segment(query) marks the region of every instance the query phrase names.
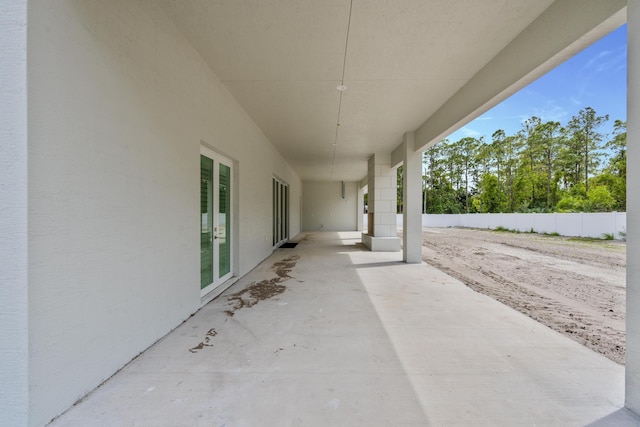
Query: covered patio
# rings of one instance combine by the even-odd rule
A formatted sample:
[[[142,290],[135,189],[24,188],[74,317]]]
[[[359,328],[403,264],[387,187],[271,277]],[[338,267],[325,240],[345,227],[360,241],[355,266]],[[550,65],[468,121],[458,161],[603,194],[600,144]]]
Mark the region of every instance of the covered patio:
[[[403,263],[399,253],[371,252],[362,247],[359,234],[351,232],[314,232],[299,235],[297,248],[280,249],[219,297],[211,302],[50,425],[55,426],[225,426],[404,426],[453,425],[635,426],[640,421],[624,408],[624,368],[533,320],[481,294],[428,265]]]
[[[628,24],[628,163],[640,162],[640,0],[266,0],[209,1],[141,0],[10,0],[0,12],[0,109],[0,424],[15,426],[72,425],[221,425],[569,425],[638,423],[626,411],[640,411],[640,168],[628,168],[627,363],[623,368],[421,263],[421,176],[423,151],[621,25]],[[396,235],[397,167],[403,165],[403,238]],[[368,195],[368,229],[362,234],[365,188]],[[280,248],[289,239],[300,242],[295,249]]]

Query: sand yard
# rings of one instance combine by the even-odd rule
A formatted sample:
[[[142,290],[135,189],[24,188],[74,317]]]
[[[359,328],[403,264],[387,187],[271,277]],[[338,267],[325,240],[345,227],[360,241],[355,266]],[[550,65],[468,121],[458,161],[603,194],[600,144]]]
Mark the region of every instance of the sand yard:
[[[423,232],[423,261],[460,280],[476,291],[490,296],[586,346],[620,364],[624,364],[625,350],[625,283],[626,245],[623,241],[575,239],[566,237],[457,228],[425,228]]]

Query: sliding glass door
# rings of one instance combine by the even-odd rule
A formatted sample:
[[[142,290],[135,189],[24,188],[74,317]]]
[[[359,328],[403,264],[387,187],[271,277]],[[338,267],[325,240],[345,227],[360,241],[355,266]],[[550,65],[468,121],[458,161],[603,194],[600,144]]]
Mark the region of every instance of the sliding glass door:
[[[272,242],[273,246],[278,246],[289,238],[289,186],[276,178],[273,178],[272,183],[272,190],[273,208],[272,212],[273,216]]]

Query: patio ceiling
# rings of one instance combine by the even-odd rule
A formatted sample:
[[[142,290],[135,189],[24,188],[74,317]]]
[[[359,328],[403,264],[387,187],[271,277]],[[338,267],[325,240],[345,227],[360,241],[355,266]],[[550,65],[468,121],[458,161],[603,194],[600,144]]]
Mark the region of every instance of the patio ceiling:
[[[376,152],[391,151],[400,144],[405,132],[417,130],[420,136],[416,149],[422,148],[493,105],[577,50],[576,39],[583,47],[624,22],[624,1],[526,0],[354,0],[187,0],[161,0],[164,10],[258,126],[304,180],[359,180],[366,175],[367,157]],[[496,73],[487,72],[501,63],[510,65]],[[585,24],[576,29],[569,16]],[[342,93],[335,88],[343,82],[348,88]],[[560,44],[548,43],[557,33]],[[613,22],[603,29],[601,23],[608,19]],[[534,46],[532,56],[522,50]],[[535,43],[549,45],[541,51]],[[506,77],[505,84],[492,84]]]

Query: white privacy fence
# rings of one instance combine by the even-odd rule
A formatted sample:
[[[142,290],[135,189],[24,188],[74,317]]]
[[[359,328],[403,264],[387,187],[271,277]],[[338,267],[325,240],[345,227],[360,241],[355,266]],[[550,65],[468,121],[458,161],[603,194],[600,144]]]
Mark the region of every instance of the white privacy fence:
[[[522,232],[557,233],[564,236],[571,236],[600,238],[607,234],[612,234],[615,239],[622,239],[626,234],[626,212],[607,212],[605,213],[498,213],[476,214],[423,214],[422,219],[422,227],[464,227],[490,229],[501,227],[511,230],[517,230]],[[402,226],[402,213],[397,216],[397,226]]]

